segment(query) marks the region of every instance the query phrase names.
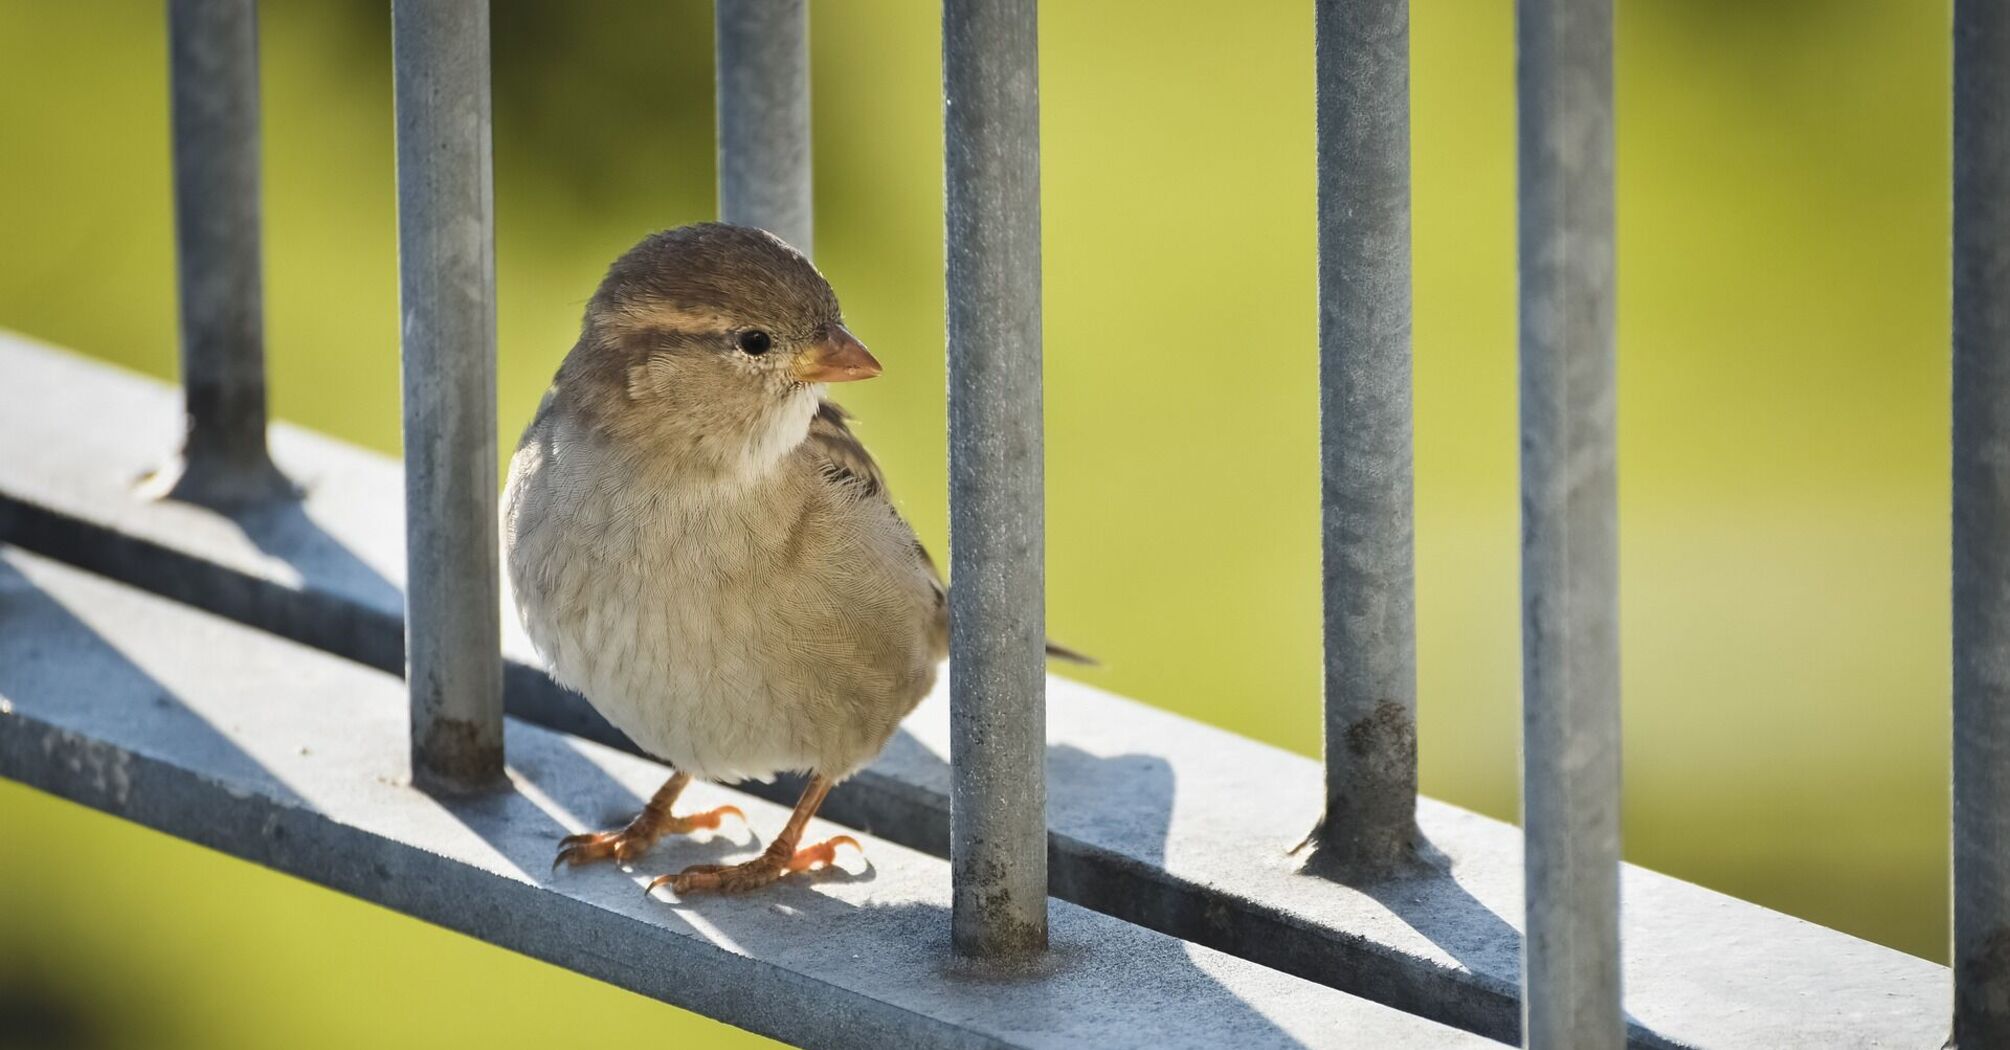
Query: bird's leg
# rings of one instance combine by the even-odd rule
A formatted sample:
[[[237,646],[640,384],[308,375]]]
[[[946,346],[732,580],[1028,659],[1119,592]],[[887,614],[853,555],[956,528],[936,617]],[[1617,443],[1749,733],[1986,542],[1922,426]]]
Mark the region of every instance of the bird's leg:
[[[836,846],[847,845],[863,851],[856,839],[845,834],[799,850],[797,846],[808,823],[832,787],[832,781],[820,774],[812,775],[785,828],[758,859],[731,866],[710,864],[692,866],[675,875],[665,875],[652,880],[645,893],[667,884],[679,897],[695,891],[741,892],[770,884],[789,874],[834,864]]]
[[[655,794],[640,814],[621,829],[570,835],[562,840],[553,868],[569,863],[575,865],[608,858],[625,863],[639,856],[665,835],[687,833],[699,829],[718,829],[723,816],[729,813],[745,821],[744,813],[736,806],[727,805],[702,813],[680,817],[671,815],[671,808],[691,779],[689,774],[680,771],[673,774]]]

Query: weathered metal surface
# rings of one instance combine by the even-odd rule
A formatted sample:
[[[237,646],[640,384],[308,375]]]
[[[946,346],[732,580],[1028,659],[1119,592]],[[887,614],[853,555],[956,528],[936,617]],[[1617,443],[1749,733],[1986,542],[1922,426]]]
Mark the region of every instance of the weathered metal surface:
[[[498,783],[503,767],[503,712],[498,593],[496,342],[488,0],[394,0],[392,17],[397,129],[398,211],[407,537],[406,671],[411,693],[411,754],[415,776],[444,788],[466,790]]]
[[[1046,943],[1046,795],[1042,758],[1046,748],[1041,265],[1037,32],[1035,0],[946,0],[943,9],[950,511],[952,748],[951,864],[957,880],[954,935],[959,950],[976,956],[1036,951]]]
[[[719,216],[722,220],[769,230],[808,256],[813,253],[813,221],[808,0],[716,0],[715,11]]]
[[[1314,842],[1313,869],[1352,879],[1386,876],[1416,861],[1417,742],[1412,459],[1408,0],[1320,0],[1315,4],[1317,71],[1320,393],[1322,480],[1326,807]]]
[[[1615,407],[1612,49],[1612,0],[1519,0],[1517,22],[1523,632],[1523,813],[1527,839],[1524,1045],[1537,1048],[1618,1046],[1623,1040],[1620,953],[1620,738]]]
[[[967,1046],[1481,1047],[1484,1040],[1067,904],[1054,908],[1054,952],[1030,968],[955,962],[945,935],[950,873],[942,861],[875,840],[837,872],[748,895],[644,898],[639,887],[660,870],[756,851],[742,836],[671,838],[625,872],[607,865],[552,872],[557,837],[627,818],[668,774],[659,765],[524,724],[511,724],[508,789],[482,796],[432,797],[403,781],[404,691],[395,678],[26,554],[0,548],[0,774],[713,1017],[802,1045],[861,1048]],[[779,828],[787,810],[712,786],[692,785],[688,806],[742,805],[755,828]]]
[[[1516,827],[1423,797],[1417,810],[1427,868],[1417,877],[1358,887],[1301,875],[1286,851],[1319,815],[1324,785],[1319,763],[1064,679],[1049,678],[1050,886],[1055,896],[1506,1041],[1517,1040],[1523,843]],[[124,483],[176,430],[179,401],[172,387],[0,333],[0,447],[36,449],[36,455],[0,461],[0,536],[391,671],[401,668],[402,476],[395,461],[283,423],[273,429],[274,456],[305,484],[305,499],[284,514],[220,515],[192,507],[133,500]],[[1929,1046],[1945,1034],[1950,982],[1946,968],[1642,869],[1623,866],[1627,1007],[1634,1046],[1763,1047]],[[876,763],[832,793],[825,815],[941,857],[948,855],[949,727],[946,692],[938,687]],[[511,714],[625,745],[581,699],[548,685],[512,615],[504,618]],[[781,783],[744,787],[786,806],[794,788]],[[82,418],[119,418],[122,427],[75,427]]]
[[[179,460],[161,471],[151,488],[161,495],[213,506],[240,506],[285,496],[290,490],[270,460],[266,444],[267,404],[263,338],[257,0],[169,0],[168,21],[181,370],[185,397],[185,427]]]
[[[1953,943],[1955,986],[1951,1045],[1965,1049],[2010,1046],[2010,5],[1996,0],[1956,0],[1954,30],[1952,473]]]

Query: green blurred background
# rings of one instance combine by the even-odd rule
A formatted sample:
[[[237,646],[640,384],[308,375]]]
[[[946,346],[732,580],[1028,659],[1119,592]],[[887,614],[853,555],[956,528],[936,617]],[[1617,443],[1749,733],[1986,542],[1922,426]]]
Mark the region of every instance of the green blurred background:
[[[1617,45],[1626,857],[1932,959],[1945,959],[1947,768],[1946,462],[1949,12],[1945,4],[1862,0],[1625,0]],[[1305,2],[1229,4],[1049,3],[1041,15],[1051,631],[1105,658],[1097,684],[1313,756],[1320,742],[1311,10]],[[160,1046],[551,1045],[625,1038],[754,1043],[738,1031],[6,784],[0,788],[0,1014],[37,1007],[82,1041]],[[1432,795],[1512,821],[1517,814],[1518,646],[1511,3],[1435,0],[1413,6],[1416,442],[1423,788]],[[710,4],[505,2],[493,13],[502,434],[511,442],[576,331],[582,304],[606,263],[646,231],[712,215]],[[176,368],[164,22],[158,2],[0,0],[0,324],[164,377]],[[268,2],[263,23],[268,328],[275,413],[389,453],[398,449],[394,195],[388,20],[383,2]],[[848,0],[816,7],[813,27],[819,260],[888,374],[844,394],[925,540],[940,547],[945,529],[939,61],[935,6],[915,0]]]

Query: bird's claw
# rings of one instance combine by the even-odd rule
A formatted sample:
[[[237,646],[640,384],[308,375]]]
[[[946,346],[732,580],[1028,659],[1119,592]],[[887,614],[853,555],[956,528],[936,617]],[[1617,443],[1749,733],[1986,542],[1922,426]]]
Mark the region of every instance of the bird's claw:
[[[703,813],[682,819],[690,822],[689,830],[701,828],[715,830],[719,828],[722,816],[728,814],[738,818],[743,825],[749,824],[745,815],[739,807],[728,804]]]
[[[794,873],[809,872],[834,866],[837,846],[849,846],[863,855],[863,846],[852,836],[840,835],[786,855],[770,850],[754,860],[735,865],[709,864],[692,865],[677,873],[658,876],[646,884],[643,891],[646,897],[666,885],[680,898],[694,891],[744,892],[766,886]]]
[[[721,825],[723,817],[729,814],[746,823],[745,813],[738,807],[729,804],[696,814],[647,822],[641,816],[622,829],[569,835],[559,841],[559,850],[553,862],[553,871],[568,865],[574,866],[610,858],[625,864],[640,856],[665,835],[688,833],[697,830],[717,830]]]
[[[653,844],[654,838],[631,833],[629,828],[619,830],[574,834],[561,839],[559,849],[553,863],[553,871],[568,865],[573,866],[609,858],[624,864],[638,856]]]

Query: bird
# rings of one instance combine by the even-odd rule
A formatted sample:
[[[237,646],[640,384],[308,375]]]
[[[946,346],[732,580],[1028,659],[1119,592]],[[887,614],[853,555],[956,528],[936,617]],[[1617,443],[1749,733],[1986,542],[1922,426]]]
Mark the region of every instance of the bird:
[[[518,613],[551,674],[674,772],[635,818],[623,827],[562,838],[554,866],[635,859],[665,836],[718,826],[737,806],[678,816],[672,809],[690,780],[730,781],[806,771],[806,787],[783,829],[758,858],[735,865],[698,865],[650,881],[644,892],[747,891],[832,864],[849,835],[802,846],[805,827],[833,786],[876,757],[901,721],[931,689],[949,649],[947,585],[893,500],[884,476],[826,387],[876,377],[883,367],[847,326],[831,284],[805,256],[768,231],[724,223],[698,223],[651,234],[614,261],[586,306],[582,328],[513,454],[501,506],[503,541]]]

